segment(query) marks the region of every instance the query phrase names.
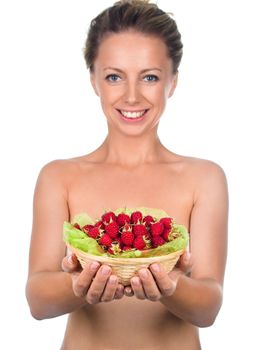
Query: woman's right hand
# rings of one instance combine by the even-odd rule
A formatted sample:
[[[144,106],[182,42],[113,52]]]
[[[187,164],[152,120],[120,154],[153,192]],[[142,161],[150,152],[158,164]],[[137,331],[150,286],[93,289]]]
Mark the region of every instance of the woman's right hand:
[[[62,263],[62,267],[63,271],[71,274],[72,280],[72,287],[74,294],[78,297],[84,297],[87,303],[92,304],[96,304],[100,302],[107,302],[111,301],[115,299],[121,299],[124,294],[124,289],[123,285],[118,282],[117,276],[112,274],[112,270],[110,266],[106,265],[101,265],[96,261],[89,263],[82,269],[75,255],[71,253],[71,255],[64,257]]]

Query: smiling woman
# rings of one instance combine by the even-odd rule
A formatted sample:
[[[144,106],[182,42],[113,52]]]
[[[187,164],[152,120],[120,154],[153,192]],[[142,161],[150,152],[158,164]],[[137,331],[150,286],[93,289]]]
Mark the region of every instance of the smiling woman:
[[[92,153],[71,159],[52,161],[42,168],[37,181],[34,198],[34,213],[28,277],[26,293],[32,315],[37,319],[50,318],[69,313],[68,322],[62,348],[67,350],[98,349],[168,349],[200,350],[198,328],[212,325],[220,309],[226,257],[228,204],[226,179],[223,170],[215,163],[205,160],[182,156],[169,150],[161,143],[157,132],[159,123],[167,102],[176,90],[179,64],[182,56],[181,37],[173,18],[153,4],[140,0],[119,1],[98,15],[91,23],[86,42],[85,57],[92,85],[100,101],[108,126],[108,133],[103,143]],[[190,233],[190,251],[182,256],[178,265],[168,274],[160,264],[154,263],[147,268],[141,268],[128,286],[123,286],[108,266],[97,263],[88,264],[82,269],[73,254],[67,256],[61,232],[64,221],[71,221],[77,214],[85,212],[94,218],[99,218],[106,208],[116,209],[124,206],[160,208],[186,227]],[[104,230],[109,222],[103,222]],[[146,234],[141,238],[146,241]]]

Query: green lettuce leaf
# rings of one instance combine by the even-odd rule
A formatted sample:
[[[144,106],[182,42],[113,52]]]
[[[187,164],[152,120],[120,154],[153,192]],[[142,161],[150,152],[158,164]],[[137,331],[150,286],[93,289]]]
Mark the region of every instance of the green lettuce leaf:
[[[68,222],[64,222],[63,229],[63,235],[64,241],[72,246],[81,250],[85,252],[87,252],[93,255],[97,255],[101,256],[103,255],[107,255],[103,250],[101,246],[99,245],[95,239],[89,237],[84,233],[76,228],[70,223]]]
[[[92,225],[95,223],[95,219],[94,221],[89,215],[85,213],[82,213],[77,215],[73,218],[72,223],[73,224],[77,223],[81,226],[79,227],[82,227],[89,224]]]

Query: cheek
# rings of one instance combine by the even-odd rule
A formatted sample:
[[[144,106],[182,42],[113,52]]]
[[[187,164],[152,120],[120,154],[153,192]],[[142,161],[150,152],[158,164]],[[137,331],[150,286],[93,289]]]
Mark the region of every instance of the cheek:
[[[164,87],[166,86],[156,86],[156,87],[151,89],[147,89],[144,96],[146,96],[154,103],[152,104],[158,105],[156,104],[162,105],[166,103],[164,102],[168,99],[167,98],[168,93],[166,88]]]
[[[165,84],[166,85],[162,85],[156,92],[156,94],[154,98],[155,104],[158,104],[160,111],[161,109],[162,113],[165,108],[169,97],[170,87]]]
[[[103,103],[110,103],[115,101],[121,96],[122,90],[122,89],[118,87],[101,87],[100,92],[100,97],[102,102],[103,100]]]

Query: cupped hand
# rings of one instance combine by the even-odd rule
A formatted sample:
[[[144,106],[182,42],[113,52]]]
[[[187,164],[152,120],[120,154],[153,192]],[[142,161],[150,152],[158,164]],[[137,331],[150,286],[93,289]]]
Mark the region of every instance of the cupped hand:
[[[181,257],[178,264],[171,272],[167,273],[165,271],[161,264],[155,263],[151,264],[148,268],[143,268],[138,271],[138,275],[131,279],[131,286],[126,286],[124,292],[126,296],[133,296],[133,295],[139,299],[147,299],[151,301],[158,301],[163,297],[167,297],[172,295],[175,291],[178,280],[181,274],[189,274],[192,266],[190,255],[187,251]]]
[[[73,254],[64,258],[62,262],[62,269],[66,272],[70,273],[72,278],[72,286],[74,294],[78,297],[84,297],[88,304],[96,304],[100,302],[107,302],[111,301],[115,299],[121,299],[124,294],[124,287],[118,281],[118,277],[112,274],[112,270],[110,266],[105,265],[101,265],[96,261],[89,263],[82,269],[75,255]]]

